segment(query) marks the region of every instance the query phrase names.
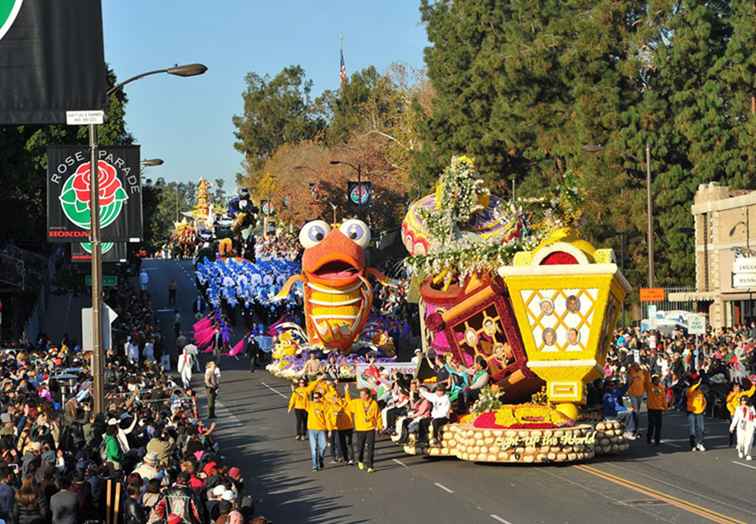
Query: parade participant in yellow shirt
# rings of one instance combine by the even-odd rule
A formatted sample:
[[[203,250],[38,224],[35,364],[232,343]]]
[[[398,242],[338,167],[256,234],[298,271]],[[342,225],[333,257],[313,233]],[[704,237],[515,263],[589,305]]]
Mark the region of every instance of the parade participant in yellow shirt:
[[[288,412],[294,410],[296,419],[296,440],[306,440],[307,432],[307,406],[309,401],[309,397],[313,390],[320,385],[320,381],[316,380],[309,384],[305,378],[301,377],[298,381],[297,386],[292,391],[288,406]]]
[[[369,388],[363,388],[359,390],[360,397],[357,399],[351,399],[347,390],[348,409],[353,418],[356,437],[358,469],[363,470],[367,467],[367,471],[370,473],[374,472],[373,464],[374,460],[374,452],[376,431],[380,431],[382,428],[380,409],[377,403],[371,396]]]
[[[633,362],[630,366],[627,375],[627,381],[629,385],[627,393],[630,398],[631,406],[631,419],[627,431],[636,439],[639,435],[638,429],[639,427],[639,415],[644,393],[646,388],[646,385],[649,381],[648,372],[637,363]]]
[[[326,404],[320,391],[316,390],[312,393],[311,399],[307,405],[307,424],[313,471],[319,471],[324,468],[324,458],[326,447],[326,434],[328,425],[327,408]]]
[[[354,423],[349,408],[349,403],[347,399],[341,396],[334,387],[331,397],[327,397],[329,431],[333,434],[332,444],[335,455],[335,462],[339,463],[343,462],[354,465],[353,438]],[[345,385],[345,392],[348,392],[348,385]]]
[[[728,394],[726,398],[726,406],[732,420],[739,405],[741,397],[753,397],[756,392],[756,384],[751,385],[750,389],[743,391],[740,383],[736,382],[732,385],[732,389]],[[729,442],[728,446],[732,447],[734,440],[734,434],[732,431],[729,435]]]
[[[647,443],[651,444],[653,438],[655,447],[660,444],[663,412],[668,409],[666,398],[666,389],[660,382],[659,375],[653,375],[650,382],[646,383],[648,422]]]
[[[702,451],[706,450],[703,444],[704,438],[704,413],[707,403],[704,393],[700,390],[701,384],[701,377],[695,372],[690,375],[689,380],[690,385],[687,389],[686,394],[686,404],[688,415],[689,437],[690,439],[691,451],[697,450]]]

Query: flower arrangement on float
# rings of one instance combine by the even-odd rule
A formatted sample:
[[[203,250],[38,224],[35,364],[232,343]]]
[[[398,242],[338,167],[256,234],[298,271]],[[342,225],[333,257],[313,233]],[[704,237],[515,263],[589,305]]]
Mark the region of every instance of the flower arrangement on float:
[[[466,412],[457,410],[458,420],[447,425],[434,445],[417,447],[412,443],[404,448],[407,453],[435,456],[451,456],[472,461],[535,463],[580,461],[601,453],[619,452],[626,447],[617,422],[603,422],[593,425],[580,422],[580,408],[585,402],[585,382],[593,380],[605,356],[606,335],[615,324],[617,309],[628,289],[610,250],[596,249],[578,236],[575,229],[581,219],[581,195],[576,177],[568,172],[543,197],[506,202],[489,193],[469,157],[454,157],[439,179],[434,192],[412,204],[402,225],[403,241],[410,254],[405,263],[419,290],[425,350],[443,355],[458,366],[470,367],[474,361],[485,360],[489,385],[481,389],[477,400]]]

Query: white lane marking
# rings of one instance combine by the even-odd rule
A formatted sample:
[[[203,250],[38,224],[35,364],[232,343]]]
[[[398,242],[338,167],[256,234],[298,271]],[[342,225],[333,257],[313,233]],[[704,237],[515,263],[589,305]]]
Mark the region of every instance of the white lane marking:
[[[452,494],[455,492],[442,484],[437,482],[436,482],[433,484],[437,487],[450,494]]]
[[[288,397],[282,393],[270,386],[264,382],[261,382],[263,386],[264,386],[267,388],[271,391],[285,399],[288,399]]]
[[[511,522],[506,520],[499,516],[494,514],[490,514],[489,516],[493,519],[503,524],[512,524]]]
[[[397,459],[392,459],[393,461],[394,462],[405,468],[408,468],[408,466],[401,461]]]
[[[175,308],[164,308],[155,310],[157,313],[171,312],[175,312]]]
[[[732,461],[733,464],[735,464],[748,468],[756,470],[756,466],[754,466],[746,464],[736,461]]]

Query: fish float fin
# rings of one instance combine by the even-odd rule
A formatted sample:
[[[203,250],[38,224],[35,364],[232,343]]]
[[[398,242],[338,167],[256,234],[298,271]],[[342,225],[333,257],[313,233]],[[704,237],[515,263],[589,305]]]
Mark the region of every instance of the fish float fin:
[[[277,301],[281,300],[285,298],[289,295],[294,284],[297,282],[303,281],[303,275],[299,274],[298,275],[294,275],[289,278],[279,292],[273,297],[273,301]]]

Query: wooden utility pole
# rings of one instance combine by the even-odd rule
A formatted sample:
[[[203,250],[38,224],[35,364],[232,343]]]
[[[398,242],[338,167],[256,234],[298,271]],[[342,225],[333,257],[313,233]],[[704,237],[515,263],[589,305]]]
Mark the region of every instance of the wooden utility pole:
[[[653,289],[655,281],[654,252],[654,243],[653,224],[654,222],[653,213],[652,185],[650,163],[650,143],[646,142],[646,172],[647,194],[647,233],[648,255],[648,287]]]

